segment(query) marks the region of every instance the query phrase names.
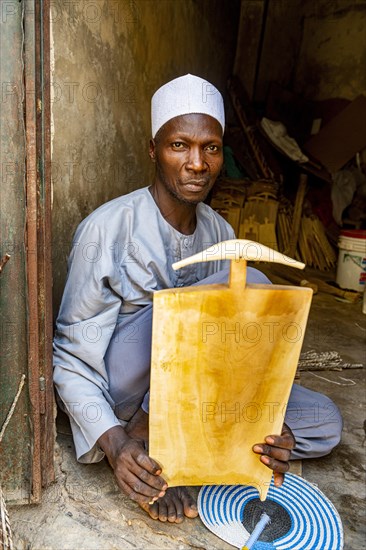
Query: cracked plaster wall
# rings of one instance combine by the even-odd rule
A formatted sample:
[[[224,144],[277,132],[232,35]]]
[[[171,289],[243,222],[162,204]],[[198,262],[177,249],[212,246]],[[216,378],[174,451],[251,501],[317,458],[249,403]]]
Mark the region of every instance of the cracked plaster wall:
[[[362,93],[366,94],[366,0],[318,0],[314,2],[307,0],[304,5],[304,13],[302,37],[295,77],[295,90],[307,98],[319,100],[340,97],[352,100]]]
[[[217,0],[100,0],[75,0],[67,2],[56,0],[52,2],[52,136],[53,224],[53,266],[55,315],[59,305],[66,273],[66,262],[73,234],[79,222],[102,203],[150,183],[152,174],[148,153],[148,142],[150,135],[150,99],[154,91],[166,81],[188,72],[202,76],[224,90],[227,77],[231,72],[235,49],[239,4],[237,0],[227,3]]]
[[[242,32],[239,38],[235,69],[244,82],[251,97],[260,102],[265,101],[269,84],[271,80],[298,93],[309,99],[318,100],[340,97],[352,100],[361,93],[366,93],[366,0],[279,0],[266,2],[265,0],[242,0],[241,15]],[[262,48],[260,41],[261,31],[264,31]],[[260,62],[257,68],[257,58],[259,54]],[[262,29],[264,17],[265,23]]]

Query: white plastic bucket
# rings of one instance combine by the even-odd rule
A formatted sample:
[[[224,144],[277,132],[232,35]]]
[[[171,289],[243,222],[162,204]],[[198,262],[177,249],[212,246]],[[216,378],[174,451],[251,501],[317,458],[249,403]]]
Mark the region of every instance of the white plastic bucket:
[[[341,288],[362,291],[364,290],[366,281],[366,230],[342,230],[338,241],[339,253],[336,278],[336,282]]]

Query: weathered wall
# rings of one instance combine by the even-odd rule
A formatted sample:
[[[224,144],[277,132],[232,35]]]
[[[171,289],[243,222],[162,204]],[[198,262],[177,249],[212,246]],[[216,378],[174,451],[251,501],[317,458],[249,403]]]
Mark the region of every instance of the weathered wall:
[[[207,78],[224,91],[227,77],[231,72],[235,49],[239,2],[192,0],[77,0],[66,2],[52,1],[53,65],[53,158],[52,162],[53,182],[53,252],[55,309],[58,308],[66,271],[66,262],[72,235],[77,225],[87,214],[106,201],[149,183],[152,175],[148,152],[148,140],[150,136],[150,101],[152,93],[166,81],[189,72]]]
[[[297,92],[310,99],[324,99],[336,97],[351,99],[366,91],[366,0],[259,0],[241,0],[240,29],[235,64],[235,70],[244,83],[251,97],[260,102],[265,100],[269,83],[274,81]]]
[[[314,2],[307,0],[304,5],[303,33],[294,82],[296,91],[309,98],[318,100],[336,97],[340,97],[352,100],[361,93],[366,93],[366,0],[318,0]]]

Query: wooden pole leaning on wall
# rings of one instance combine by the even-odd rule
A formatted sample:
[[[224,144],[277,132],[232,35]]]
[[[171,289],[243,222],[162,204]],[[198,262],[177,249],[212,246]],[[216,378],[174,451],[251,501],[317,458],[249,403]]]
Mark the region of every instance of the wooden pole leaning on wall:
[[[31,409],[32,442],[31,503],[41,502],[42,490],[54,480],[54,466],[53,459],[55,434],[54,423],[54,401],[52,375],[52,329],[51,216],[51,191],[50,114],[50,0],[37,1],[29,0],[29,10],[24,11],[25,47],[25,118],[26,140],[26,182],[27,214],[26,237],[27,241],[28,325],[28,380]]]
[[[293,217],[290,247],[289,248],[288,254],[290,257],[294,257],[296,252],[299,237],[301,222],[304,199],[306,194],[308,177],[306,174],[302,173],[300,175],[300,179],[296,197],[294,210]]]

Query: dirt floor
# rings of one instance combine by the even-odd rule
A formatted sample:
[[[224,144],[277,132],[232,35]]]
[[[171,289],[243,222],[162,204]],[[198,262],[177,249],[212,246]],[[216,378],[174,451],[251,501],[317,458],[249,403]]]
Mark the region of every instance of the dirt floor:
[[[152,520],[131,501],[121,494],[116,485],[111,470],[105,461],[95,465],[80,465],[75,460],[69,426],[65,419],[58,419],[58,446],[56,460],[57,482],[45,492],[42,504],[37,506],[11,507],[9,511],[16,550],[71,550],[178,549],[203,549],[220,550],[232,548],[205,529],[200,519],[187,520],[181,525],[163,524]],[[301,372],[301,384],[329,395],[341,409],[344,420],[342,443],[327,457],[302,462],[302,474],[305,479],[317,485],[335,505],[342,519],[345,536],[345,550],[366,550],[365,512],[365,356],[366,316],[362,314],[362,303],[350,304],[325,294],[317,294],[314,298],[303,348],[303,352],[314,350],[320,352],[334,351],[338,352],[347,368],[336,370]],[[348,368],[354,364],[359,368]]]

